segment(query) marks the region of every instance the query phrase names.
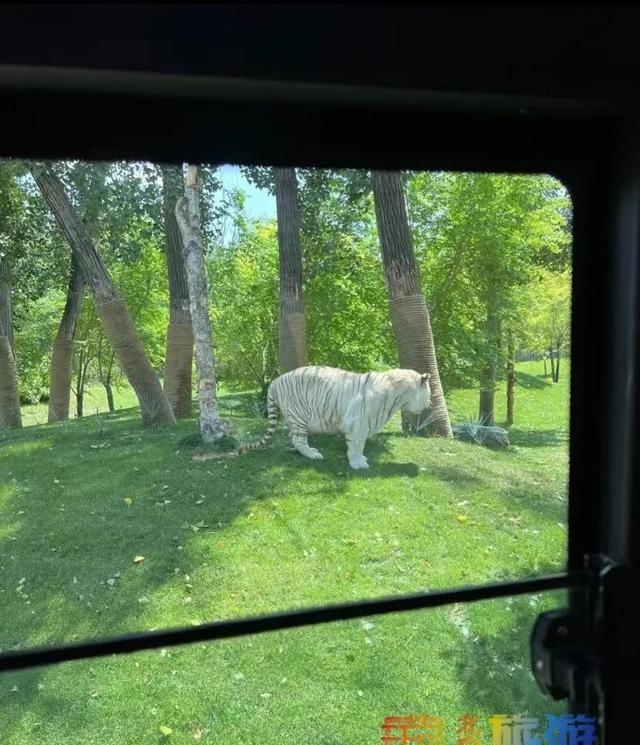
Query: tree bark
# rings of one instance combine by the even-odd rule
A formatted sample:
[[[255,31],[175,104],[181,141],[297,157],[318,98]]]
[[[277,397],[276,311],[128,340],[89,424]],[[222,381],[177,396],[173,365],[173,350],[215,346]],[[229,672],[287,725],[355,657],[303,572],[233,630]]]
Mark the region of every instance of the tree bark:
[[[67,420],[69,416],[72,372],[73,344],[84,295],[84,282],[76,256],[72,255],[70,276],[64,311],[52,351],[48,416],[48,423]]]
[[[170,314],[167,336],[165,363],[164,389],[176,419],[191,416],[192,402],[193,332],[189,303],[189,295],[180,230],[176,220],[175,210],[177,203],[183,192],[183,180],[181,168],[177,166],[163,166],[162,171],[165,244],[170,301]]]
[[[37,184],[75,255],[85,280],[90,286],[95,297],[97,313],[124,372],[138,398],[143,423],[149,425],[173,423],[175,419],[158,377],[149,362],[131,316],[125,303],[120,296],[85,228],[72,206],[62,184],[55,174],[47,167],[31,166],[31,172]]]
[[[22,424],[18,384],[18,378],[13,346],[13,324],[11,304],[9,269],[7,258],[0,254],[0,428],[21,428]]]
[[[516,377],[515,370],[515,344],[513,332],[509,331],[508,336],[507,383],[506,406],[507,410],[506,417],[506,426],[509,427],[513,425],[514,421],[514,402]]]
[[[555,371],[554,382],[558,383],[559,381],[560,365],[560,345],[557,345],[556,350],[557,357],[556,358],[556,364]]]
[[[110,413],[115,413],[115,408],[113,392],[112,386],[109,380],[104,383],[107,397],[108,408]]]
[[[224,425],[218,414],[216,392],[215,361],[211,324],[208,307],[208,296],[200,215],[199,196],[201,185],[197,166],[187,166],[184,179],[184,196],[180,198],[175,211],[177,222],[181,232],[184,249],[186,274],[189,291],[191,319],[193,324],[200,418],[199,422],[201,435],[204,442],[211,443],[221,439],[225,434]]]
[[[7,338],[11,349],[14,350],[13,329],[13,322],[11,296],[11,279],[8,259],[0,252],[0,330]]]
[[[479,407],[479,419],[481,424],[485,426],[493,426],[495,422],[495,390],[496,386],[497,362],[500,344],[500,321],[495,309],[495,298],[491,298],[488,302],[486,325],[487,349],[485,364],[480,376]]]
[[[280,291],[279,355],[281,373],[306,365],[306,348],[304,304],[302,286],[302,254],[300,240],[297,183],[295,168],[274,168],[274,175],[278,231]]]
[[[439,374],[435,348],[428,310],[421,286],[407,214],[402,177],[399,172],[374,172],[372,177],[375,211],[390,304],[391,317],[401,367],[423,373],[429,372],[432,396],[430,412],[419,415],[417,420],[424,420],[428,415],[432,431],[446,437],[453,436],[448,412]],[[416,430],[416,422],[410,423],[410,428]]]
[[[551,372],[552,382],[555,382],[556,376],[556,367],[554,359],[554,352],[553,347],[550,347],[549,352],[550,366]]]

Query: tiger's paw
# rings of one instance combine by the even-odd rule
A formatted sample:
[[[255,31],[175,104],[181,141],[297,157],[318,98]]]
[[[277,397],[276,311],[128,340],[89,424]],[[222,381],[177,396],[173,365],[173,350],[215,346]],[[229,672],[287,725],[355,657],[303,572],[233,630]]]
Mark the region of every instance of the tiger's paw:
[[[349,460],[351,468],[356,469],[368,469],[369,465],[366,457],[362,455],[363,456],[356,457]]]
[[[307,458],[308,457],[311,459],[317,460],[321,460],[323,459],[323,455],[318,450],[314,448],[310,448],[307,454]]]

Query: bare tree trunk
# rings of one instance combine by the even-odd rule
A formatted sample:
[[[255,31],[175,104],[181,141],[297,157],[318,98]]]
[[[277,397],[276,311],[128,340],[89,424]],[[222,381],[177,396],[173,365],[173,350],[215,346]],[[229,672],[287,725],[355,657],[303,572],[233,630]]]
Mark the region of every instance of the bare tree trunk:
[[[20,403],[19,399],[17,371],[12,349],[7,335],[0,333],[0,428],[22,428]]]
[[[84,348],[80,350],[78,362],[78,368],[76,382],[75,399],[76,397],[76,418],[83,418],[83,407],[86,376],[90,360],[88,358]]]
[[[560,363],[560,345],[557,345],[556,350],[557,357],[556,358],[556,366],[555,371],[554,382],[558,383],[559,381]]]
[[[14,346],[13,333],[13,321],[11,297],[11,282],[9,264],[8,259],[0,251],[0,332],[7,337],[11,349],[13,350]]]
[[[183,192],[183,180],[181,167],[176,166],[163,166],[162,171],[165,244],[170,301],[170,312],[165,361],[164,390],[176,418],[190,417],[192,402],[193,332],[189,304],[189,295],[181,237],[175,214],[176,205]]]
[[[11,303],[9,269],[7,259],[0,252],[0,428],[22,428],[17,371],[13,348],[13,324]]]
[[[507,371],[507,383],[506,406],[507,410],[506,417],[506,426],[509,427],[513,425],[514,421],[514,402],[516,377],[515,370],[515,345],[513,332],[509,329],[507,342],[508,348]]]
[[[115,413],[115,406],[114,401],[113,390],[109,379],[106,380],[105,386],[107,397],[108,408],[110,413]]]
[[[184,249],[186,274],[189,289],[191,317],[194,331],[195,353],[198,382],[198,395],[200,415],[200,430],[203,441],[211,443],[221,439],[225,434],[224,425],[218,414],[216,394],[215,362],[211,324],[208,307],[208,297],[199,204],[199,195],[201,184],[197,166],[189,165],[186,170],[184,180],[184,196],[179,200],[175,211],[177,222],[181,232]]]
[[[481,373],[480,380],[479,403],[479,418],[482,425],[487,426],[493,426],[495,422],[495,399],[496,377],[498,364],[497,360],[500,346],[500,322],[494,306],[495,299],[491,298],[488,303],[486,325],[487,349],[485,365]]]
[[[552,382],[555,382],[556,374],[555,368],[556,368],[554,360],[554,352],[553,347],[550,347],[549,352],[550,363]]]
[[[306,365],[306,349],[304,303],[302,289],[302,254],[300,242],[297,183],[295,168],[274,168],[274,175],[278,230],[280,290],[279,359],[281,373]]]
[[[115,407],[112,384],[111,383],[114,360],[115,360],[115,353],[112,351],[109,357],[109,363],[106,371],[101,374],[107,397],[108,408],[110,413],[115,413]]]
[[[49,168],[32,165],[30,169],[37,184],[76,257],[85,280],[90,285],[95,298],[97,312],[107,336],[120,362],[122,369],[137,395],[144,424],[162,424],[176,422],[157,375],[149,362],[131,316],[124,301],[122,300],[84,226],[74,210],[59,179]]]
[[[84,282],[76,256],[72,255],[70,276],[65,307],[52,352],[48,417],[48,423],[67,420],[69,416],[72,370],[73,344],[84,295]]]
[[[431,412],[419,415],[419,420],[429,417],[433,431],[446,437],[453,437],[445,399],[440,380],[435,348],[428,310],[422,293],[407,214],[402,177],[399,172],[374,172],[372,177],[375,211],[390,304],[391,318],[401,367],[431,374],[430,383],[432,393]]]

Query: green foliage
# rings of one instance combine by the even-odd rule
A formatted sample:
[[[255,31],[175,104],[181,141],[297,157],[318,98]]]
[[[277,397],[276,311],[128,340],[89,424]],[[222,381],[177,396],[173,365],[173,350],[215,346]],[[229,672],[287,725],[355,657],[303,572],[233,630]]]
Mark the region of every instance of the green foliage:
[[[25,402],[34,403],[48,396],[51,364],[51,354],[52,346],[61,318],[65,302],[65,294],[59,290],[53,290],[30,303],[29,312],[16,327],[14,340],[19,376],[19,389],[21,400]]]
[[[277,375],[279,306],[278,301],[278,251],[276,227],[274,223],[263,225],[248,222],[239,224],[238,240],[227,246],[219,246],[210,256],[208,261],[209,283],[211,290],[211,309],[218,376],[222,381],[253,387],[264,387]]]
[[[524,340],[529,350],[540,353],[552,350],[556,352],[565,352],[570,341],[571,309],[571,278],[570,271],[556,272],[546,270],[539,272],[538,276],[525,288],[526,310],[524,314]]]
[[[489,362],[501,367],[506,349],[501,335],[509,329],[519,331],[526,308],[522,301],[522,288],[529,284],[544,265],[562,265],[570,244],[567,228],[568,198],[559,184],[551,177],[496,174],[421,173],[412,175],[408,182],[408,200],[416,252],[422,272],[423,286],[430,312],[442,377],[449,386],[467,385],[477,381],[482,370]]]
[[[140,242],[137,249],[137,258],[135,262],[122,262],[112,257],[107,266],[118,289],[128,306],[150,362],[160,373],[163,367],[168,319],[168,293],[165,256],[151,243],[144,244]],[[87,291],[76,333],[74,359],[75,379],[80,365],[88,363],[86,382],[105,382],[110,363],[113,364],[112,382],[117,383],[123,380],[122,372],[113,358],[112,350],[106,338],[96,311],[93,297]]]

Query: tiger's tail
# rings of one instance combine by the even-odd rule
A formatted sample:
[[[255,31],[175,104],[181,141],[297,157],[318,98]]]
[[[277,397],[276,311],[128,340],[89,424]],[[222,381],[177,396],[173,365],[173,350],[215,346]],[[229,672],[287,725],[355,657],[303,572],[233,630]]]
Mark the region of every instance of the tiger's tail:
[[[279,412],[279,407],[276,401],[271,387],[269,387],[267,395],[267,414],[268,420],[267,429],[264,435],[259,441],[242,446],[238,449],[237,453],[240,454],[251,451],[264,448],[270,445],[273,439],[276,430]]]
[[[267,396],[267,409],[268,423],[266,432],[259,441],[241,446],[235,450],[222,453],[209,453],[193,456],[193,461],[201,461],[225,459],[233,458],[245,453],[267,447],[273,439],[276,430],[279,411],[279,407],[270,386]]]

